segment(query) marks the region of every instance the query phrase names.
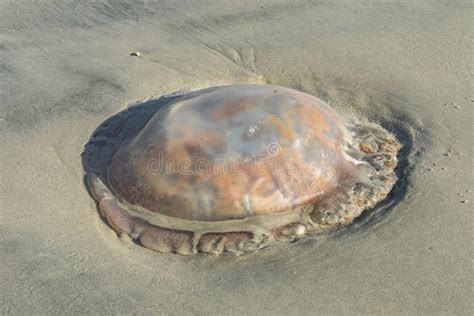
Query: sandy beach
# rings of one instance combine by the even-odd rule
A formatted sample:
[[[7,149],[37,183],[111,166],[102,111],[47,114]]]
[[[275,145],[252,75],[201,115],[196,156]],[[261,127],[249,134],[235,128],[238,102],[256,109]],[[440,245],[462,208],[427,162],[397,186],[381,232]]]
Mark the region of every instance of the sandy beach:
[[[396,314],[472,315],[474,311],[474,162],[474,5],[472,1],[134,1],[119,0],[87,1],[1,1],[0,6],[0,315],[90,314],[271,315]],[[164,96],[216,86],[247,83],[285,86],[319,97],[343,115],[377,123],[396,135],[404,147],[399,156],[399,182],[388,200],[340,231],[239,256],[232,254],[183,256],[151,251],[117,235],[99,216],[95,202],[84,185],[85,167],[81,155],[95,129],[112,116],[139,103]]]

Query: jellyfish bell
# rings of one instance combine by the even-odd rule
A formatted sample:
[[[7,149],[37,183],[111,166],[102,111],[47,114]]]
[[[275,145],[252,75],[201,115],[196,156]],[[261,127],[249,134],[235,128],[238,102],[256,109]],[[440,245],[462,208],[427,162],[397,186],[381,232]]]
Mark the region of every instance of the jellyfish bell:
[[[88,174],[89,185],[94,197],[99,203],[100,212],[117,232],[128,234],[148,248],[159,251],[186,254],[201,252],[220,253],[224,251],[242,253],[263,248],[276,241],[291,240],[349,223],[367,209],[386,197],[397,180],[394,170],[397,164],[397,155],[400,145],[392,134],[375,124],[345,120],[324,102],[310,95],[283,87],[264,85],[235,85],[206,90],[191,97],[177,99],[160,108],[138,134],[124,142],[110,160],[106,179],[102,178],[93,173]]]

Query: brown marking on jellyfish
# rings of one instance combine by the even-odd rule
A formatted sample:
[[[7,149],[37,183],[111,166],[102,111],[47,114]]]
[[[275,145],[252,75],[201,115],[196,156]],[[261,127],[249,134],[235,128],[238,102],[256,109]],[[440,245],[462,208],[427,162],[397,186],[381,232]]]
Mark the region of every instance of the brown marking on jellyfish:
[[[233,100],[229,100],[225,101],[218,107],[213,108],[209,115],[212,120],[226,120],[240,113],[246,112],[251,110],[255,105],[255,100],[262,97],[254,97],[250,96],[248,97],[238,97]]]
[[[291,120],[285,121],[275,115],[271,115],[267,118],[271,125],[275,126],[279,132],[282,138],[282,141],[294,141],[295,139],[295,135],[291,125]]]

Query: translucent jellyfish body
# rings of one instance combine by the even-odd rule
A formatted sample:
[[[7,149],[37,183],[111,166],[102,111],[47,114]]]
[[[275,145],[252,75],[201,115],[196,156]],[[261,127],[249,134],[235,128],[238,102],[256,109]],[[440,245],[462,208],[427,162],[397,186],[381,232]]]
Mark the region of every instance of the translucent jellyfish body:
[[[209,90],[190,98],[177,99],[160,108],[138,134],[123,142],[110,161],[105,181],[92,172],[88,174],[90,189],[99,206],[100,212],[117,232],[129,235],[146,247],[158,251],[190,255],[198,252],[219,253],[226,251],[242,253],[263,248],[276,241],[293,240],[348,223],[386,197],[396,182],[397,153],[401,146],[394,136],[378,125],[345,120],[325,103],[313,96],[283,87],[263,85],[236,85]]]

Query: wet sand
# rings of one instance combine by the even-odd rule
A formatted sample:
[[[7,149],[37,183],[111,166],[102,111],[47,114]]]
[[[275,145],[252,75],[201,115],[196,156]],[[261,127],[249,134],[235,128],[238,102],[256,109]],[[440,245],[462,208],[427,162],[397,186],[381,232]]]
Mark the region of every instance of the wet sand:
[[[183,314],[367,314],[470,314],[474,313],[473,229],[474,175],[472,164],[474,141],[473,17],[473,2],[288,1],[198,2],[150,2],[106,1],[90,4],[71,1],[0,1],[0,226],[0,314],[125,313]],[[401,180],[388,201],[365,214],[351,226],[331,234],[238,257],[232,254],[185,256],[155,253],[116,235],[98,215],[96,206],[83,184],[84,169],[81,154],[95,129],[110,117],[138,103],[173,93],[236,83],[268,83],[300,90],[325,100],[341,114],[379,123],[397,136],[404,145],[399,171]]]

